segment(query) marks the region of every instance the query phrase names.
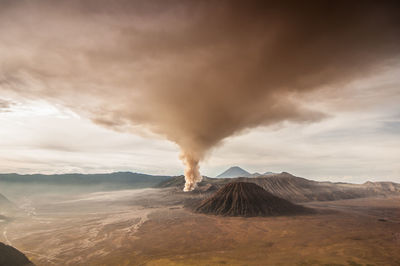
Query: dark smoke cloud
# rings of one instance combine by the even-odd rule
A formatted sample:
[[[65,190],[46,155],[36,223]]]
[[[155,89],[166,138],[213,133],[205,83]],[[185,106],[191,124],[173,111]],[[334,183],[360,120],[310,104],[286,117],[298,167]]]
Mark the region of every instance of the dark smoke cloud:
[[[187,190],[193,189],[197,181],[201,180],[198,164],[208,151],[224,139],[247,128],[272,125],[286,121],[306,123],[322,119],[326,115],[316,110],[310,110],[299,98],[322,88],[330,90],[357,78],[379,71],[397,62],[400,49],[400,36],[399,9],[395,1],[309,1],[305,2],[265,1],[1,1],[0,16],[0,49],[5,52],[0,55],[1,90],[5,93],[32,98],[42,98],[68,107],[102,125],[122,130],[134,130],[135,125],[143,126],[180,145],[186,166]]]

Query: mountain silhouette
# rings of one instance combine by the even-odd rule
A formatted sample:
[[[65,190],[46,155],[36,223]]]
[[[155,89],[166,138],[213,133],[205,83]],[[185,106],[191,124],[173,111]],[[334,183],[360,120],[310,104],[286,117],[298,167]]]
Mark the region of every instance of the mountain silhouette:
[[[231,167],[216,177],[221,178],[228,178],[243,177],[247,177],[251,176],[251,174],[245,170],[237,166],[232,166],[234,167]]]

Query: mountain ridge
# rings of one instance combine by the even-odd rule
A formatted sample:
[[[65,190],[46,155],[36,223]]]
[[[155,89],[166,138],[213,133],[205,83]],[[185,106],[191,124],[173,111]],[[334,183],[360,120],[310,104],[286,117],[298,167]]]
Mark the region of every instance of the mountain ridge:
[[[157,186],[160,182],[165,181],[171,178],[170,176],[159,176],[128,172],[115,172],[117,173],[94,174],[62,174],[54,175],[32,174],[28,175],[10,174],[0,174],[0,193],[7,195],[12,194],[22,196],[25,194],[58,193],[62,192],[67,194],[118,190],[133,189],[152,188]]]
[[[278,174],[274,174],[264,175],[257,177],[221,178],[214,178],[204,177],[197,187],[195,191],[206,193],[210,192],[207,187],[211,187],[217,189],[228,183],[237,181],[254,183],[260,186],[270,193],[287,200],[295,202],[323,201],[327,201],[378,196],[383,196],[400,195],[400,184],[393,182],[367,182],[363,184],[342,183],[322,182],[315,181],[300,177],[295,176],[285,172]],[[185,182],[183,176],[177,176],[162,182],[156,187],[175,187],[182,190]]]
[[[265,172],[262,174],[258,172],[251,173],[244,169],[238,166],[233,166],[231,167],[230,167],[220,174],[215,177],[218,178],[227,178],[246,177],[255,177],[272,174],[276,174],[272,172]]]

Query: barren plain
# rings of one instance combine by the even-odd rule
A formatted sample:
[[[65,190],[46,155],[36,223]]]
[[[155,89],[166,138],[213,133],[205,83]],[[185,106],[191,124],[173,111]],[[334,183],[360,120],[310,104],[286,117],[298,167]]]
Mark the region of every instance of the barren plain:
[[[171,188],[161,188],[89,193],[72,196],[28,196],[15,203],[24,210],[12,219],[0,221],[0,241],[14,246],[23,252],[37,265],[400,265],[400,197],[381,197],[335,201],[302,203],[317,210],[316,214],[293,216],[244,218],[238,217],[223,217],[194,213],[189,209],[183,207],[183,200],[189,197],[198,198],[202,195],[177,193]]]

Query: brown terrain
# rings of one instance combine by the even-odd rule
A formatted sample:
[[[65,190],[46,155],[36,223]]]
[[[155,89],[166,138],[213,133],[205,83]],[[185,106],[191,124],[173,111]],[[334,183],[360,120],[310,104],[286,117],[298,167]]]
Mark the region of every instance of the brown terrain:
[[[306,214],[254,217],[234,217],[196,213],[185,207],[190,203],[198,203],[210,197],[229,180],[205,179],[197,191],[189,193],[181,192],[178,182],[180,177],[172,178],[168,186],[161,184],[162,188],[135,189],[64,195],[59,193],[51,195],[29,195],[19,198],[10,198],[21,211],[10,218],[0,219],[0,241],[13,246],[25,254],[35,265],[400,265],[400,194],[396,183],[367,183],[360,185],[318,182],[282,174],[278,176],[262,177],[258,180],[271,194],[287,199],[290,193],[295,192],[298,205],[315,210],[313,214]],[[245,198],[250,201],[248,185],[239,185],[244,187],[244,193],[235,193],[237,200]],[[253,184],[257,178],[248,178]]]

